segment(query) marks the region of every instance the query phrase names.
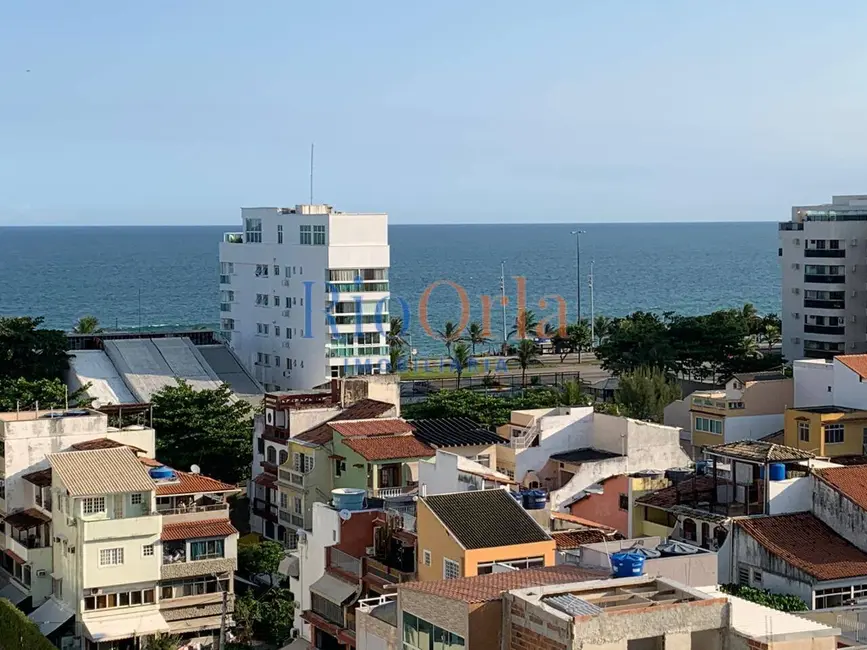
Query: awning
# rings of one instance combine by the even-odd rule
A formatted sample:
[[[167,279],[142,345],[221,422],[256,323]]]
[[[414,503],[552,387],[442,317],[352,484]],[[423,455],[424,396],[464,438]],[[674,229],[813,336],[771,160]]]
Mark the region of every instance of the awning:
[[[220,628],[221,624],[221,616],[203,617],[173,621],[168,622],[171,634],[178,634],[208,630],[216,630]],[[231,617],[227,617],[227,627],[231,627],[235,624]]]
[[[324,574],[321,578],[314,583],[309,588],[311,592],[321,596],[334,603],[341,605],[356,593],[357,585],[345,582],[329,574]]]
[[[38,608],[27,616],[29,619],[38,625],[41,633],[46,637],[73,617],[74,613],[67,605],[53,598],[49,598]]]
[[[288,555],[279,563],[278,572],[283,575],[298,578],[300,574],[300,562],[298,557],[293,555]]]
[[[262,473],[252,480],[253,482],[258,485],[268,488],[277,489],[277,478],[270,474],[266,473]]]
[[[17,605],[24,601],[28,596],[28,594],[20,589],[14,584],[11,583],[0,589],[0,597],[9,600],[13,605]]]
[[[160,613],[156,612],[135,616],[125,616],[121,618],[84,621],[86,633],[91,640],[99,642],[116,640],[146,635],[151,635],[162,632],[168,632],[170,629],[168,624]]]

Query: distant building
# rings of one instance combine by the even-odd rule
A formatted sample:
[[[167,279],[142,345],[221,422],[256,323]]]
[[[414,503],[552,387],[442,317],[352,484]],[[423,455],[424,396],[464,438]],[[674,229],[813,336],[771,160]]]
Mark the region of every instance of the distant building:
[[[221,330],[235,352],[268,391],[314,388],[335,377],[386,372],[389,356],[387,343],[390,257],[386,214],[342,213],[327,205],[298,205],[293,208],[242,208],[243,232],[226,233],[220,245],[220,304]]]
[[[782,353],[789,361],[807,357],[827,359],[839,354],[867,352],[867,336],[864,328],[867,309],[867,267],[864,263],[867,248],[867,195],[833,196],[830,204],[792,207],[792,220],[780,223],[779,227],[782,280]]]

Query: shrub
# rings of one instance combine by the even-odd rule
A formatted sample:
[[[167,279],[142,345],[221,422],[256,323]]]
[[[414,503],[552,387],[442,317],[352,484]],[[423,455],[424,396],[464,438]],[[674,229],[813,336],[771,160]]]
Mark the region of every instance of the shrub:
[[[788,595],[774,594],[767,590],[758,589],[751,587],[732,584],[725,584],[720,587],[723,592],[770,608],[785,612],[795,612],[806,611],[808,608],[805,602],[796,596]]]
[[[56,650],[54,646],[43,636],[38,627],[19,610],[6,599],[0,599],[0,650]]]

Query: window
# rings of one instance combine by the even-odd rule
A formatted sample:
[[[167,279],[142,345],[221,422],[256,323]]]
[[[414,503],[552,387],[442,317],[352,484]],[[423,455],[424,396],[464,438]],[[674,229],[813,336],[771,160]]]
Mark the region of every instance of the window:
[[[845,601],[851,599],[852,587],[834,587],[836,588],[820,589],[815,591],[815,600],[816,602],[815,609],[822,609],[834,607],[841,607]]]
[[[288,452],[285,450],[281,450],[279,453],[279,457],[278,464],[282,465],[283,464],[288,460]]]
[[[490,468],[490,454],[480,454],[476,456],[475,461],[481,465]]]
[[[265,452],[265,443],[264,439],[260,438],[257,439],[257,443],[258,453],[260,454],[264,454]]]
[[[142,549],[142,553],[144,557],[149,557],[154,555],[154,546],[153,544],[149,544],[147,545],[143,545]]]
[[[277,225],[277,243],[279,244],[283,244],[283,226],[281,225]]]
[[[224,557],[224,539],[216,539],[218,540],[195,541],[190,543],[190,552],[192,561],[222,558]]]
[[[114,608],[134,606],[154,603],[155,593],[154,589],[114,592],[97,596],[88,596],[84,598],[84,610],[89,611],[97,609]]]
[[[99,566],[113,566],[122,565],[124,562],[124,548],[110,548],[108,549],[101,549],[99,552]]]
[[[432,557],[431,552],[428,548],[423,551],[423,562],[424,566],[431,566],[432,561]]]
[[[696,522],[690,518],[686,518],[683,522],[682,528],[684,537],[687,541],[691,541],[693,542],[697,541],[697,529]]]
[[[268,446],[267,451],[267,462],[272,464],[276,464],[277,456],[276,449],[272,446]]]
[[[629,502],[627,494],[619,494],[619,509],[624,511],[628,511],[629,507]]]
[[[274,276],[277,277],[280,275],[280,269],[279,265],[274,264],[273,267]]]
[[[828,424],[823,426],[825,444],[836,444],[844,442],[844,424]]]
[[[404,650],[457,650],[466,648],[464,638],[456,634],[432,624],[405,611],[402,618],[403,629]]]
[[[809,442],[810,436],[810,425],[808,421],[798,421],[798,435],[799,441],[805,442]]]
[[[752,573],[753,575],[753,586],[760,588],[762,587],[762,580],[763,576],[761,570],[757,569],[753,569]]]
[[[269,306],[269,300],[270,296],[267,294],[256,294],[255,304],[258,306],[265,306],[265,307]]]
[[[228,591],[228,581],[226,577],[218,579],[212,575],[166,581],[161,582],[161,599],[169,600],[169,599],[200,595]]]
[[[324,225],[313,225],[313,245],[326,245],[326,229]]]
[[[221,262],[221,274],[225,275],[234,274],[234,264],[231,262]]]
[[[443,578],[447,579],[460,577],[460,566],[459,562],[452,560],[448,558],[444,558],[443,563]]]
[[[738,584],[741,586],[750,586],[750,570],[749,566],[739,565],[738,574]]]
[[[245,241],[248,243],[262,243],[262,222],[261,218],[245,218]]]
[[[544,567],[544,557],[538,556],[539,557],[503,560],[492,562],[481,563],[477,565],[477,569],[478,575],[484,575],[493,573],[494,564],[511,567],[520,570],[531,568]]]
[[[281,365],[281,360],[280,356],[276,356],[275,354],[275,367],[279,368]]]
[[[269,277],[269,264],[257,264],[255,268],[255,273],[256,277]]]
[[[704,417],[695,417],[695,430],[719,435],[722,434],[722,428],[723,424],[721,420],[715,420]]]
[[[131,495],[131,504],[134,505],[138,505],[142,504],[143,500],[143,495],[140,493],[135,493]]]
[[[301,497],[296,496],[294,499],[294,510],[295,514],[303,514],[303,502]]]
[[[310,225],[300,225],[300,245],[312,245],[312,229]]]
[[[227,331],[231,331],[235,329],[234,319],[228,318],[222,318],[221,321],[221,329]]]
[[[92,497],[83,499],[83,511],[84,515],[90,515],[100,513],[106,512],[105,497]]]
[[[280,508],[284,510],[288,509],[288,497],[285,493],[281,492],[280,493]]]
[[[334,473],[335,477],[340,477],[345,466],[345,462],[342,459],[338,458],[334,460],[335,466],[335,471]]]
[[[257,323],[257,334],[260,335],[268,335],[270,330],[269,326],[270,325],[261,323]]]
[[[280,327],[279,325],[275,325],[274,328],[274,336],[276,337],[280,337],[281,332],[280,331]]]

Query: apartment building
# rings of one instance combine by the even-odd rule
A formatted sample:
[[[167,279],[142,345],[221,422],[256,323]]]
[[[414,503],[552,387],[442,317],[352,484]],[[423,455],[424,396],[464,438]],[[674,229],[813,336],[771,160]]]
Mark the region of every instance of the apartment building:
[[[830,358],[838,354],[867,352],[865,321],[867,317],[867,265],[864,260],[867,246],[867,195],[833,196],[830,204],[792,207],[792,219],[779,225],[782,283],[782,355],[789,361],[806,357]]]
[[[320,385],[334,377],[385,372],[389,358],[385,335],[389,321],[388,302],[390,294],[388,273],[390,264],[387,214],[344,213],[326,205],[297,205],[293,208],[258,207],[242,209],[243,232],[226,233],[219,247],[220,262],[221,330],[232,348],[266,390],[309,389]]]
[[[688,413],[687,422],[693,448],[697,450],[704,446],[749,439],[756,440],[783,429],[785,409],[794,405],[794,380],[776,372],[738,374],[731,377],[722,388],[715,390],[703,390],[694,392],[682,400],[678,400],[665,408],[665,425],[674,425],[680,421],[677,416],[685,409]]]

